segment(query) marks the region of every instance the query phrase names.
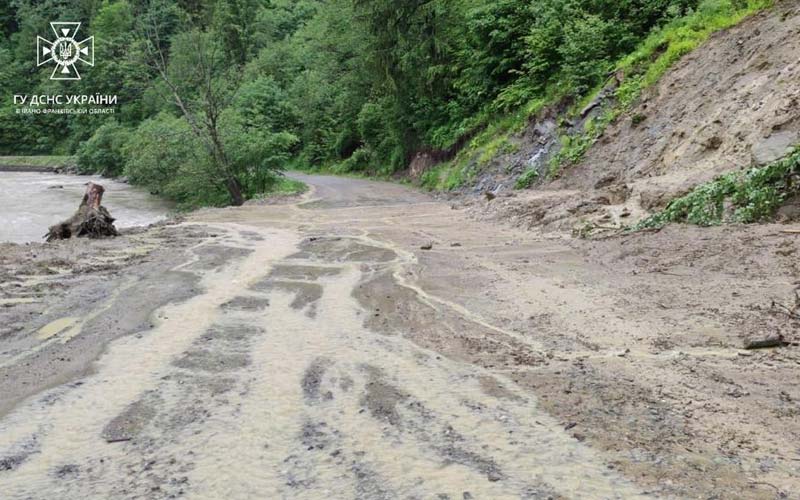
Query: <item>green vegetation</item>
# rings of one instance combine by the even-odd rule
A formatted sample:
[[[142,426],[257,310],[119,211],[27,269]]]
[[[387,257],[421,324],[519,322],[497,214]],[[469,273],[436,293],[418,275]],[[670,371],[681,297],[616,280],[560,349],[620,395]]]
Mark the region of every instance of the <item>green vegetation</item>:
[[[506,114],[488,122],[482,130],[463,147],[459,151],[453,160],[437,165],[422,177],[422,186],[432,190],[450,191],[462,186],[474,178],[479,169],[494,159],[498,154],[515,152],[518,147],[512,136],[521,132],[528,122],[528,117],[540,109],[542,101],[529,104],[516,112]]]
[[[420,180],[421,185],[427,189],[441,191],[450,191],[467,184],[474,174],[475,170],[467,165],[459,164],[452,162],[446,162],[437,165],[425,172],[422,176]]]
[[[552,178],[556,178],[560,173],[562,166],[577,163],[603,133],[608,125],[616,119],[619,115],[619,111],[614,109],[605,110],[599,118],[589,118],[585,123],[582,133],[573,135],[565,134],[560,136],[561,146],[557,153],[552,156],[549,163],[548,177]]]
[[[279,175],[274,183],[264,192],[253,197],[253,199],[266,199],[275,196],[289,196],[298,195],[304,193],[308,190],[308,186],[303,182]]]
[[[616,93],[622,108],[628,105],[674,61],[715,31],[766,5],[766,0],[335,0],[221,0],[217,1],[117,0],[67,2],[26,0],[0,1],[0,86],[14,93],[33,95],[78,94],[117,94],[120,102],[114,115],[19,115],[10,99],[0,104],[0,154],[76,154],[82,171],[124,176],[185,206],[239,204],[273,188],[285,166],[387,177],[406,167],[418,151],[432,151],[449,160],[423,175],[423,184],[433,189],[452,189],[468,181],[498,155],[516,150],[515,133],[524,129],[530,117],[546,107],[586,102],[616,67],[625,70],[625,81]],[[81,19],[84,33],[97,38],[96,64],[77,82],[50,82],[51,67],[32,68],[30,48],[37,35],[47,35],[51,19]],[[613,110],[588,124],[578,137],[564,133],[564,147],[550,166],[555,176],[563,164],[577,161],[619,111]],[[526,174],[520,185],[531,185],[534,174]]]
[[[109,121],[101,125],[90,138],[78,147],[78,172],[86,174],[97,173],[108,176],[117,176],[123,173],[126,157],[122,150],[130,139],[131,133],[128,129],[113,121]]]
[[[288,195],[301,194],[307,191],[308,187],[307,185],[300,181],[281,176],[278,179],[268,192],[281,195]]]
[[[519,176],[515,184],[515,189],[526,189],[531,187],[538,179],[540,174],[537,169],[532,168],[527,170],[523,174]]]
[[[755,167],[743,172],[734,172],[723,175],[708,183],[697,187],[688,194],[674,200],[662,211],[640,222],[634,229],[659,228],[671,222],[684,222],[704,226],[716,225],[728,220],[734,222],[749,223],[761,221],[773,216],[776,211],[787,199],[800,193],[800,147],[788,156],[764,167]]]
[[[608,125],[631,108],[645,88],[652,85],[683,55],[697,47],[713,33],[736,24],[746,16],[770,6],[773,0],[703,0],[684,11],[673,5],[665,9],[664,23],[655,25],[646,38],[638,44],[635,50],[610,65],[608,56],[582,62],[582,70],[596,77],[585,81],[594,81],[594,89],[583,91],[588,86],[577,84],[582,80],[575,78],[574,68],[565,68],[565,72],[537,86],[523,79],[501,91],[493,103],[470,120],[476,128],[485,127],[481,133],[459,152],[455,160],[439,166],[424,180],[423,185],[433,189],[452,189],[468,181],[475,173],[476,168],[484,165],[498,153],[496,143],[509,143],[509,137],[522,130],[530,118],[544,108],[572,101],[567,115],[574,118],[598,95],[607,81],[603,76],[613,72],[623,75],[623,81],[613,94],[612,105],[606,107],[599,116],[587,120],[579,133],[569,132],[565,126],[560,136],[561,147],[549,161],[547,175],[550,179],[559,176],[563,167],[579,162],[589,148],[601,137]],[[532,186],[539,176],[529,169],[517,180],[516,189],[524,189]],[[634,115],[631,121],[635,127],[647,118],[643,115]],[[532,88],[541,89],[531,93]]]
[[[738,24],[747,16],[772,5],[773,0],[707,0],[702,2],[692,14],[672,21],[662,28],[654,31],[638,49],[623,59],[618,67],[626,73],[626,80],[617,92],[621,104],[627,107],[637,99],[643,89],[655,84],[671,66],[684,55],[690,52],[706,41],[711,34]]]

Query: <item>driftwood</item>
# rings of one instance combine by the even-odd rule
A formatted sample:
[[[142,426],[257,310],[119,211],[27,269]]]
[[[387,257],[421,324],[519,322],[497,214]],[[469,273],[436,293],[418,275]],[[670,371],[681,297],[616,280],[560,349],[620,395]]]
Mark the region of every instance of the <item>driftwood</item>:
[[[100,238],[119,235],[113,223],[115,221],[106,208],[101,205],[103,193],[105,189],[100,185],[89,181],[82,201],[76,213],[68,219],[50,227],[45,237],[47,241],[79,237]]]
[[[750,350],[777,347],[782,347],[788,344],[786,343],[782,334],[774,334],[761,338],[753,339],[745,341],[744,348]]]

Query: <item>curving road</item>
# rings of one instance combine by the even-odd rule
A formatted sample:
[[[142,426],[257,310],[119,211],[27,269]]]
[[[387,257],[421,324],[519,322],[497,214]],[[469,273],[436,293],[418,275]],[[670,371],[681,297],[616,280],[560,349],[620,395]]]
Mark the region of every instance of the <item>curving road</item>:
[[[0,498],[175,498],[347,498],[380,499],[625,498],[721,494],[746,491],[756,497],[775,493],[736,474],[741,465],[717,460],[716,441],[703,442],[678,414],[684,409],[657,387],[696,384],[698,376],[683,369],[739,361],[736,349],[654,350],[649,342],[677,327],[618,301],[627,280],[560,241],[479,222],[426,195],[398,185],[352,179],[292,174],[314,188],[301,200],[287,204],[200,211],[181,224],[130,237],[138,246],[147,246],[148,257],[113,279],[84,283],[73,292],[87,298],[79,304],[51,304],[36,327],[5,337],[0,369]],[[797,478],[788,468],[769,478],[785,489],[797,483]]]

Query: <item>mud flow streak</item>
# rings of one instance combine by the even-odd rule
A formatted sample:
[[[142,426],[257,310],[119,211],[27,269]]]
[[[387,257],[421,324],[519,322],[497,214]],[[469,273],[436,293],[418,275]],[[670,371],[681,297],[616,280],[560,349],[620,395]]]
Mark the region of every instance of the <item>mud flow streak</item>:
[[[397,185],[293,173],[313,189],[301,199],[283,204],[197,212],[184,222],[135,236],[149,257],[108,279],[82,282],[73,294],[93,298],[80,307],[56,301],[42,316],[41,326],[7,335],[8,348],[0,352],[0,498],[352,498],[375,499],[632,498],[657,497],[665,477],[684,492],[717,492],[719,487],[692,464],[702,463],[717,475],[734,471],[733,464],[716,463],[705,444],[687,452],[685,437],[691,433],[657,389],[669,374],[675,384],[693,385],[695,374],[674,367],[685,363],[734,370],[735,350],[655,349],[649,341],[675,330],[676,321],[691,329],[699,326],[674,315],[671,324],[622,306],[619,277],[566,243],[477,221],[439,201]],[[681,448],[685,462],[663,464]],[[686,287],[662,275],[669,290]],[[734,475],[724,488],[740,488]]]

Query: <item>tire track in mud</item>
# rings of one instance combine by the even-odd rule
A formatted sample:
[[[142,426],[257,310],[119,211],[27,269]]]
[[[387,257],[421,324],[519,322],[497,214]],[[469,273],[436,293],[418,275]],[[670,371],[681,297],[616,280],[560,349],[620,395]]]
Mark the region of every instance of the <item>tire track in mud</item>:
[[[63,387],[20,407],[3,422],[9,431],[0,436],[0,457],[9,457],[7,470],[0,469],[0,486],[14,498],[60,497],[189,498],[572,498],[576,497],[635,498],[638,489],[608,470],[599,456],[567,435],[527,394],[517,393],[509,382],[485,370],[514,353],[536,359],[538,350],[413,289],[402,277],[414,258],[365,237],[311,237],[301,242],[289,231],[256,231],[228,225],[225,239],[195,248],[194,257],[181,268],[199,274],[206,292],[184,303],[159,310],[159,324],[141,338],[120,338],[100,361],[97,372],[66,392]],[[480,351],[487,361],[477,366],[466,361]]]
[[[437,321],[453,313],[429,303],[429,297],[408,296],[409,287],[395,285],[369,292],[385,298],[384,309],[376,312],[362,299],[367,295],[362,288],[368,286],[372,275],[401,276],[411,262],[395,253],[395,259],[359,263],[347,286],[341,286],[341,294],[349,293],[355,317],[348,320],[341,315],[347,310],[340,301],[336,303],[336,325],[351,325],[354,330],[363,330],[363,324],[375,327],[375,318],[390,316],[388,333],[395,336],[376,336],[367,329],[368,345],[354,353],[355,359],[338,355],[338,362],[328,358],[312,363],[303,380],[311,381],[312,393],[330,395],[312,405],[312,409],[332,404],[331,399],[349,398],[352,412],[333,426],[343,435],[358,434],[370,424],[354,425],[367,413],[380,424],[382,440],[396,447],[392,454],[404,449],[409,455],[388,457],[374,448],[366,453],[377,453],[372,466],[379,474],[385,466],[389,470],[381,475],[391,484],[396,481],[393,491],[412,497],[430,497],[436,494],[451,498],[556,498],[561,493],[571,496],[590,492],[612,498],[617,496],[634,497],[636,492],[623,481],[613,479],[596,457],[586,451],[545,416],[537,414],[534,401],[517,395],[505,387],[509,385],[475,367],[442,358],[441,351],[458,361],[457,352],[448,352],[438,344],[436,350],[426,349],[416,336],[451,336],[454,330]],[[356,252],[344,252],[341,247],[369,245],[377,242],[361,238],[307,239],[299,256],[313,261],[342,260]],[[425,307],[433,310],[431,320],[420,325],[414,321]],[[395,460],[418,474],[415,483],[406,471],[401,472],[391,467]],[[461,327],[475,330],[483,325],[462,318]],[[439,471],[446,480],[439,483],[431,479],[432,471]],[[337,379],[346,379],[350,390],[345,393],[337,383]],[[577,474],[584,484],[570,484]],[[377,244],[382,254],[393,249]],[[458,491],[464,485],[469,485],[473,490]],[[349,394],[361,386],[358,397]],[[393,303],[394,310],[386,310],[386,303]],[[330,375],[337,368],[345,374]],[[347,348],[341,347],[335,352],[342,353]],[[510,436],[509,444],[500,444]],[[493,328],[484,334],[497,333]],[[510,339],[499,339],[502,345]],[[349,426],[354,430],[343,432]]]
[[[146,470],[137,468],[133,455],[128,454],[129,444],[136,444],[131,434],[139,427],[148,429],[147,414],[169,405],[161,401],[155,403],[152,394],[165,381],[175,376],[177,385],[192,385],[171,372],[174,358],[185,352],[184,362],[190,365],[202,359],[202,351],[187,353],[187,347],[215,322],[222,305],[237,296],[249,277],[261,275],[271,262],[291,252],[295,244],[292,234],[284,231],[263,231],[271,240],[269,247],[254,245],[251,237],[239,233],[236,224],[220,228],[227,236],[196,247],[190,260],[177,268],[201,275],[200,285],[206,291],[184,302],[159,309],[154,329],[116,340],[97,364],[96,373],[74,384],[54,389],[21,405],[3,420],[4,431],[0,436],[0,457],[17,457],[0,475],[0,489],[11,498],[71,498],[120,494],[137,496],[126,490],[128,474],[120,472],[126,468],[145,474]],[[169,447],[161,440],[152,446],[161,454]],[[180,419],[193,413],[176,407],[175,418]],[[214,374],[212,388],[225,381]],[[173,391],[165,390],[158,395],[165,400]],[[125,442],[110,445],[105,441],[118,438]],[[67,475],[56,473],[64,466],[71,472]]]

